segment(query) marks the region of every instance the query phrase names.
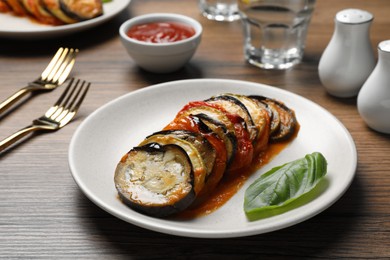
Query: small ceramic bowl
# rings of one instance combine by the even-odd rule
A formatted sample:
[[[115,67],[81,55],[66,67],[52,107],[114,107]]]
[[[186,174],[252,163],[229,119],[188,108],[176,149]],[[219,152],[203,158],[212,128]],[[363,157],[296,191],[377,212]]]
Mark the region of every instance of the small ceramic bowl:
[[[184,66],[191,58],[194,54],[201,40],[202,31],[202,27],[199,22],[189,17],[177,14],[165,13],[152,13],[154,14],[149,14],[138,16],[128,20],[122,24],[119,30],[120,37],[123,45],[126,49],[128,53],[136,63],[140,67],[148,71],[156,73],[167,73],[175,71]],[[153,43],[137,40],[129,37],[127,33],[130,28],[137,25],[155,22],[172,22],[185,24],[191,26],[195,31],[194,35],[186,39],[174,42],[160,43]]]

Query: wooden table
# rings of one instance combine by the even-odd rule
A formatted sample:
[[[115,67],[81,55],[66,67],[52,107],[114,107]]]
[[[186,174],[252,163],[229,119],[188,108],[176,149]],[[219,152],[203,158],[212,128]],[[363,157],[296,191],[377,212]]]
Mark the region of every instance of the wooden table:
[[[373,12],[375,18],[371,28],[371,38],[374,49],[380,41],[390,38],[390,3],[386,0],[318,0],[308,35],[305,57],[302,63],[287,71],[268,71],[259,69],[245,63],[242,51],[241,22],[223,23],[208,21],[199,14],[195,0],[133,0],[128,9],[107,23],[96,28],[70,36],[53,39],[30,41],[0,39],[0,99],[4,99],[39,74],[57,48],[61,46],[78,47],[80,51],[72,76],[92,81],[92,87],[75,121],[56,133],[38,134],[0,156],[0,258],[86,258],[123,259],[149,257],[176,258],[266,258],[270,257],[279,258],[293,257],[300,258],[390,258],[390,136],[371,131],[364,123],[357,112],[356,99],[337,99],[327,94],[319,80],[317,70],[319,59],[334,30],[333,18],[338,10],[353,7]],[[68,166],[68,147],[72,136],[79,124],[90,114],[105,103],[129,92],[162,82],[194,78],[216,78],[244,80],[272,85],[296,93],[313,101],[327,109],[343,123],[353,136],[358,152],[358,164],[356,176],[351,186],[341,199],[324,212],[302,223],[282,230],[250,237],[226,239],[201,239],[177,237],[149,231],[122,221],[105,212],[85,197],[72,178]],[[173,74],[157,75],[140,70],[127,55],[119,40],[118,29],[121,23],[130,17],[151,12],[176,12],[195,18],[203,25],[204,31],[202,43],[193,59],[185,68]],[[61,91],[57,90],[52,92],[34,96],[19,106],[17,110],[1,119],[0,126],[0,139],[4,138],[25,125],[38,116],[57,99]]]

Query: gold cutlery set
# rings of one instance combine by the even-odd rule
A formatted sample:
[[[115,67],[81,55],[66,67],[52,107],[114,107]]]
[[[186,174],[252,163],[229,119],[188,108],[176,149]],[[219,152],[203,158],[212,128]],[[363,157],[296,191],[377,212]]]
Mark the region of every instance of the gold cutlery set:
[[[51,91],[67,82],[67,86],[55,104],[46,111],[44,115],[34,120],[31,125],[21,129],[0,142],[0,153],[30,133],[36,131],[55,131],[61,128],[67,124],[73,119],[86,95],[91,83],[78,79],[71,79],[66,81],[74,65],[78,49],[66,48],[59,48],[54,56],[39,78],[33,81],[28,83],[26,87],[22,88],[0,103],[0,121],[3,114],[11,112],[10,108],[18,101],[27,94],[33,92]]]

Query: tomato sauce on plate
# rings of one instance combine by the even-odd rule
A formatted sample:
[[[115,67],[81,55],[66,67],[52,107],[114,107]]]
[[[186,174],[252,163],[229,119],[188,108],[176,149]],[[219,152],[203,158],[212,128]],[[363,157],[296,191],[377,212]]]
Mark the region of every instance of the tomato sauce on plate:
[[[179,219],[192,219],[210,214],[222,206],[233,196],[237,193],[251,175],[263,166],[268,163],[287,146],[296,137],[299,130],[299,125],[297,128],[292,139],[284,142],[269,144],[268,148],[255,157],[251,164],[244,168],[226,174],[215,189],[205,196],[199,198],[187,209],[177,214],[172,218]]]
[[[136,25],[132,27],[128,30],[127,35],[131,38],[141,41],[152,43],[166,43],[179,41],[184,40],[191,37],[195,34],[195,29],[192,27],[183,23],[173,22],[154,22],[144,24]]]

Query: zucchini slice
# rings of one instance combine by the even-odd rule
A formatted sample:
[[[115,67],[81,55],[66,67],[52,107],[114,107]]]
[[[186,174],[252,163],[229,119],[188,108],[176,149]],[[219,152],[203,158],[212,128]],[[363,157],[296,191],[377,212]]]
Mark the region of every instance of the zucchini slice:
[[[82,21],[91,19],[99,16],[103,14],[103,8],[102,1],[100,0],[59,0],[60,8],[62,11],[70,17],[76,20]]]
[[[152,216],[163,217],[170,215],[183,210],[189,206],[195,200],[194,183],[194,177],[190,159],[187,154],[180,146],[174,145],[160,145],[153,143],[147,145],[134,148],[125,155],[117,165],[114,178],[115,185],[120,197],[125,204],[138,211]]]

